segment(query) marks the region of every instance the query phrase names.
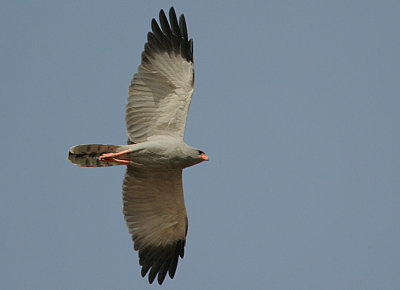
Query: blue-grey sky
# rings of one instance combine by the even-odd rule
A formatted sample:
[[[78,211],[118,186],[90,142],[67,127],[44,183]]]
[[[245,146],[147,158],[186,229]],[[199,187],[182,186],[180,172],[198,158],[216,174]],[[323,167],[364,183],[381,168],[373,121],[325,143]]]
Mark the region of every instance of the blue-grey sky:
[[[185,13],[190,37],[194,39],[196,86],[187,122],[185,141],[210,155],[210,161],[184,170],[184,185],[189,227],[185,257],[179,264],[175,278],[164,282],[163,289],[316,289],[400,289],[400,35],[400,1],[41,1],[34,1],[2,1],[0,12],[0,93],[1,192],[0,197],[0,289],[144,289],[159,288],[157,284],[150,286],[140,275],[138,260],[122,216],[121,185],[125,167],[99,168],[79,168],[66,161],[68,147],[84,143],[124,144],[126,140],[124,113],[129,82],[139,63],[151,19],[158,16],[159,9],[174,6],[178,14]]]

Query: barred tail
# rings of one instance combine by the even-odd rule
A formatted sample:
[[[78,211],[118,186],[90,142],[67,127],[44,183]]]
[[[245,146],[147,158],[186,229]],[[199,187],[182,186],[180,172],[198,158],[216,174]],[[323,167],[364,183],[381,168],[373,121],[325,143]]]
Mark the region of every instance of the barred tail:
[[[100,161],[98,157],[104,153],[114,153],[120,151],[118,149],[123,146],[116,145],[92,144],[86,144],[74,146],[70,148],[69,153],[68,160],[74,164],[81,167],[105,167],[109,166],[122,165],[117,163]]]

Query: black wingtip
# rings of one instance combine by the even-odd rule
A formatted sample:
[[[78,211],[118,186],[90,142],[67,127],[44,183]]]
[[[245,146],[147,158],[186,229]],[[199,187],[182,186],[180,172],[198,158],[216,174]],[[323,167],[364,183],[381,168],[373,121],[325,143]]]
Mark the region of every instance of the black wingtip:
[[[165,52],[179,54],[189,62],[193,62],[193,39],[189,40],[186,22],[184,14],[180,14],[179,22],[174,9],[175,8],[171,7],[168,14],[169,18],[169,21],[163,9],[160,10],[159,15],[159,22],[153,18],[151,22],[151,26],[152,32],[148,33],[154,37],[148,36],[147,44],[145,47],[144,53],[142,56],[142,61],[147,65],[155,53]]]
[[[139,250],[139,263],[142,267],[141,272],[141,276],[144,277],[148,274],[148,280],[151,285],[154,281],[157,276],[157,282],[161,285],[165,279],[167,272],[171,279],[174,278],[176,271],[178,263],[179,257],[183,258],[184,249],[185,245],[185,240],[179,240],[172,244],[167,246],[161,247],[146,247]]]
[[[186,24],[185,18],[183,14],[182,13],[179,19],[179,23],[180,31],[181,36],[183,37],[185,41],[188,41],[188,36]]]

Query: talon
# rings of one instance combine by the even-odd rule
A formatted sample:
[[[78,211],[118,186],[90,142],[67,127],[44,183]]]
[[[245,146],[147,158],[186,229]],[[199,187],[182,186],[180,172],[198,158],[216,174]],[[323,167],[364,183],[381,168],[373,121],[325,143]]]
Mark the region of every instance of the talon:
[[[115,156],[114,153],[106,153],[102,154],[99,158],[99,160],[101,160],[111,158]]]

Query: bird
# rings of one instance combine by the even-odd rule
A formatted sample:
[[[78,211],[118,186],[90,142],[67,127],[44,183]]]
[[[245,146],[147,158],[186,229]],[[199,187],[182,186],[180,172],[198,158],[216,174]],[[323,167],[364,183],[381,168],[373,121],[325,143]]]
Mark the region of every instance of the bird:
[[[104,167],[121,165],[127,167],[122,187],[123,211],[124,218],[133,242],[133,249],[138,252],[142,278],[147,275],[150,284],[156,279],[161,286],[168,272],[171,280],[175,274],[179,258],[183,258],[188,228],[188,220],[184,200],[182,181],[182,173],[183,169],[208,160],[208,156],[202,151],[185,143],[184,138],[185,125],[194,87],[193,39],[189,39],[185,18],[182,13],[178,19],[172,6],[169,11],[169,22],[163,9],[159,13],[159,23],[153,18],[151,22],[151,30],[147,35],[147,39],[141,57],[141,62],[130,84],[125,116],[128,140],[126,145],[87,144],[77,145],[70,148],[68,156],[69,161],[81,167]]]

